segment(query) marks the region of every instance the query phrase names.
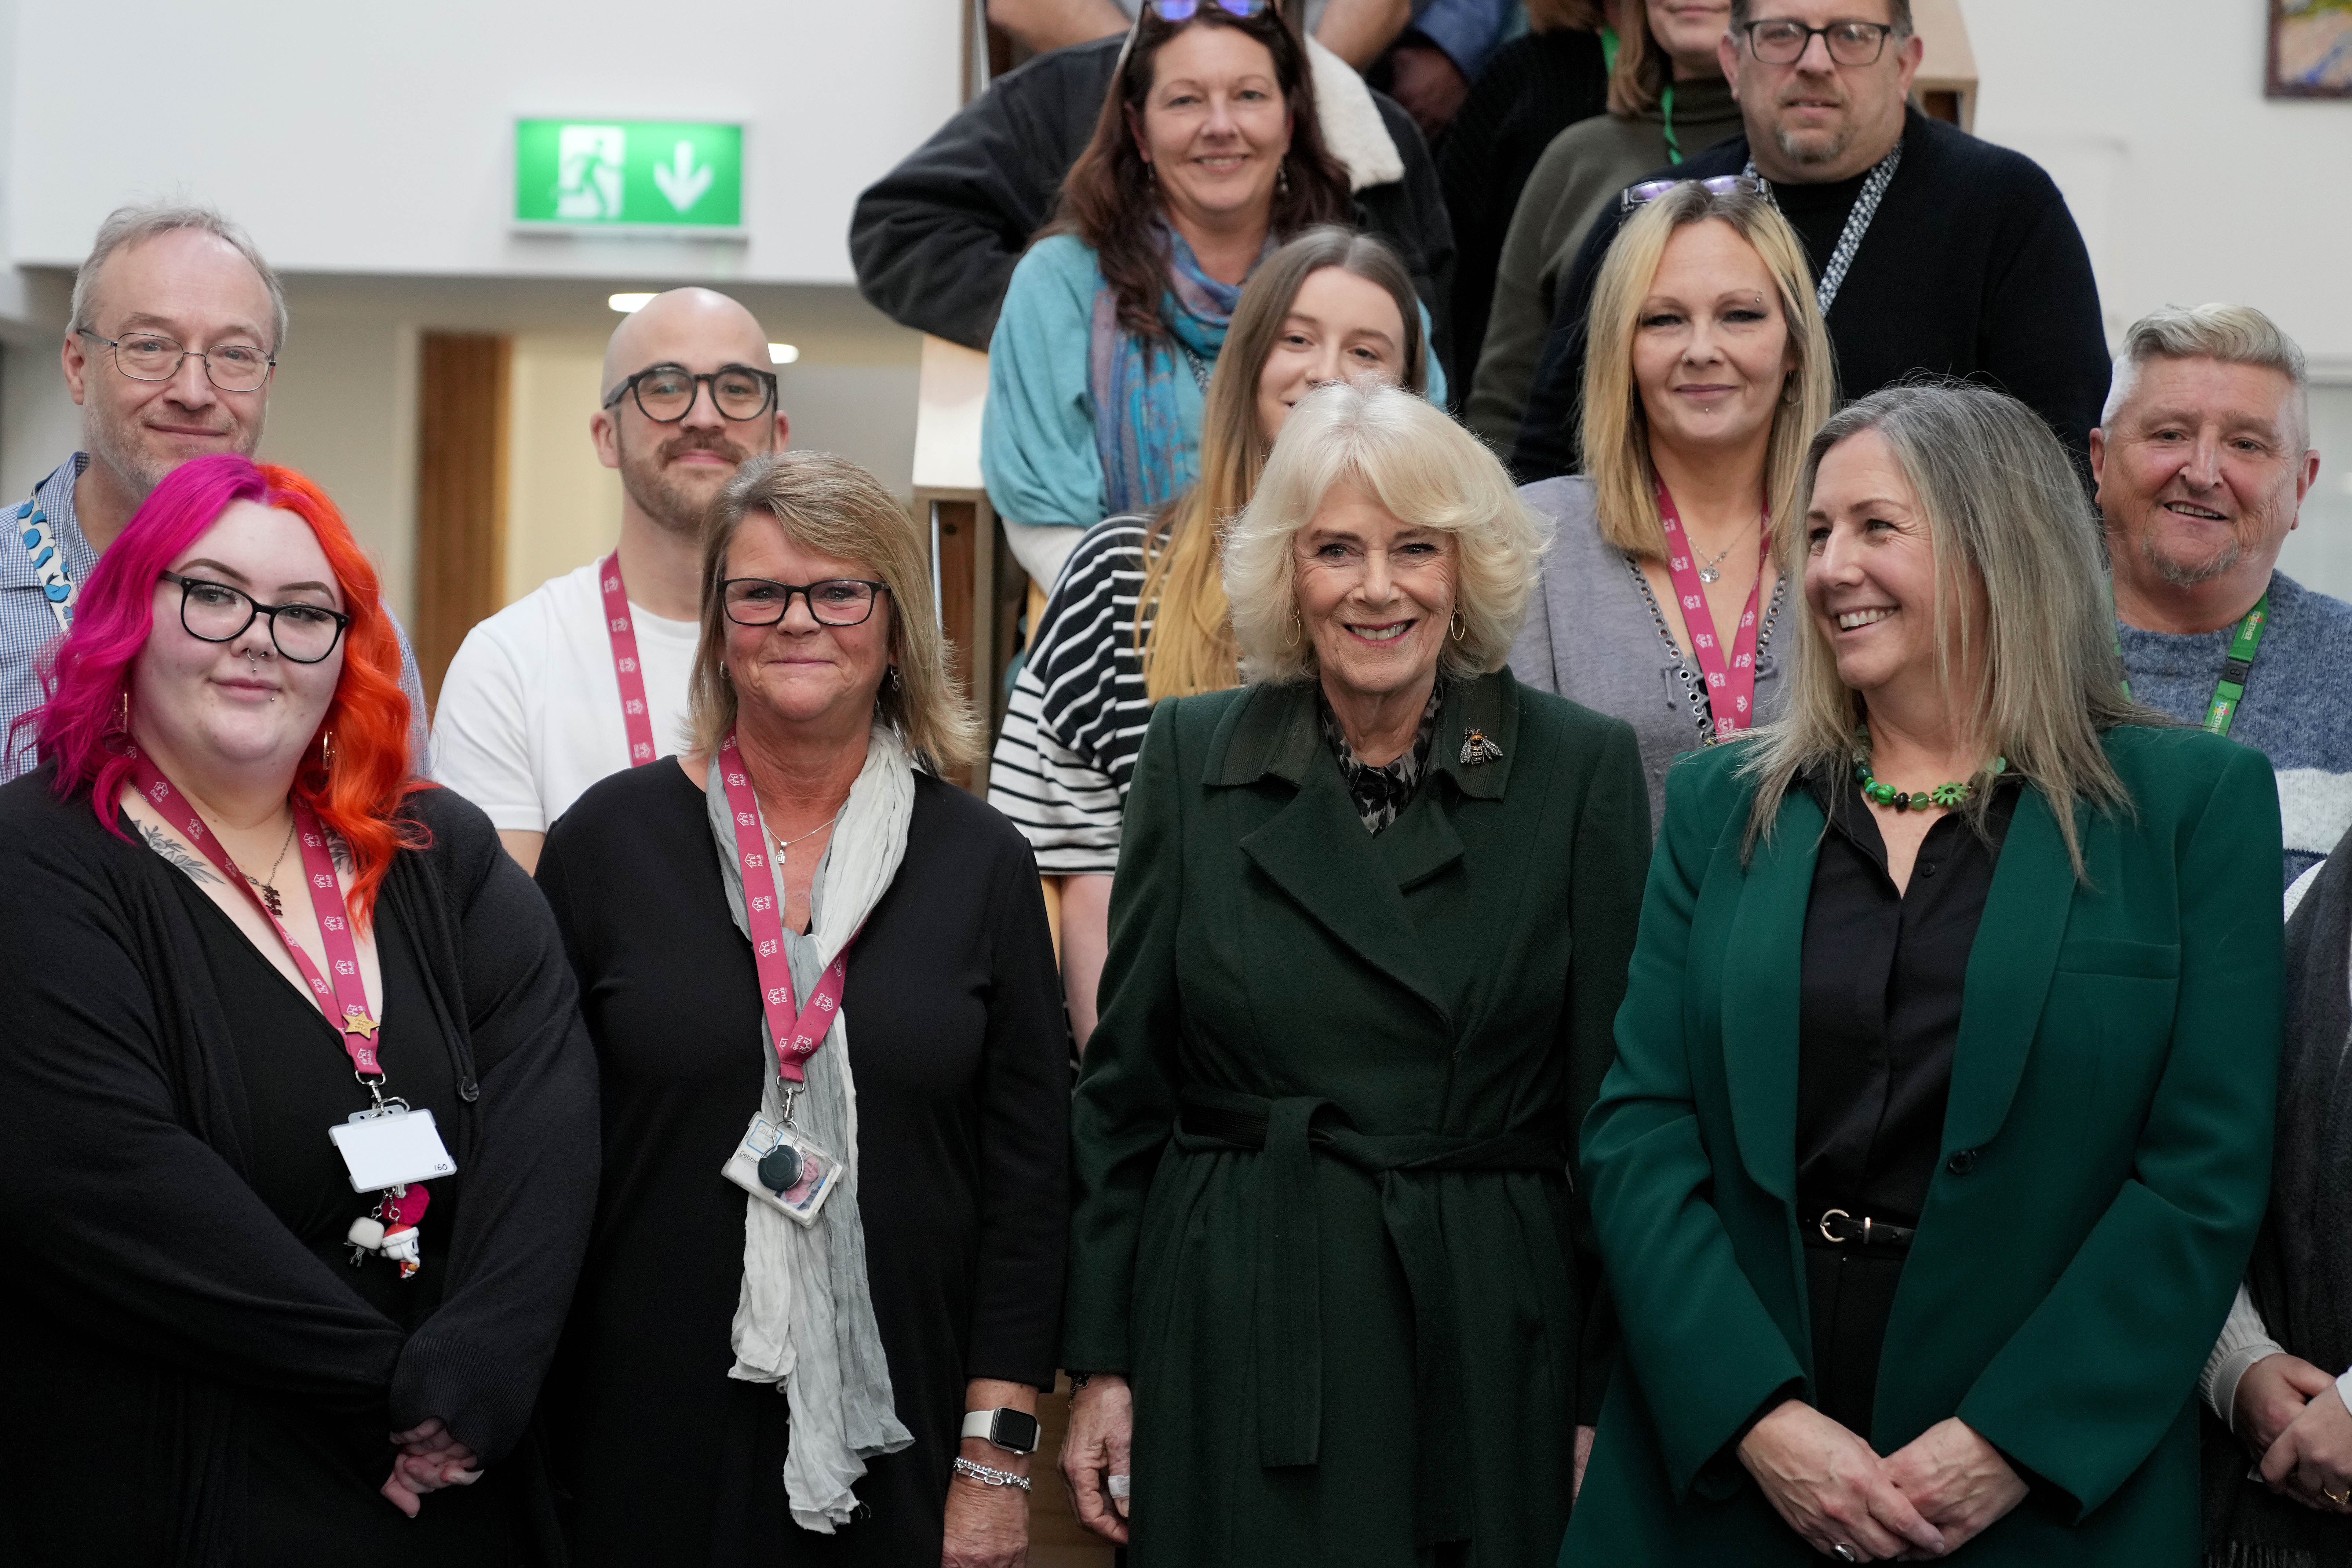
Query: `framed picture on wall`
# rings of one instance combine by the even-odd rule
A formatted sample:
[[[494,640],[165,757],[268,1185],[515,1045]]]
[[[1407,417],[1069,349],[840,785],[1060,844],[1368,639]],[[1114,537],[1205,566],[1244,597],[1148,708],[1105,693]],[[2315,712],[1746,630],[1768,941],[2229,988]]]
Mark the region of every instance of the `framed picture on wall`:
[[[2352,0],[2271,0],[2266,96],[2273,98],[2352,98]]]

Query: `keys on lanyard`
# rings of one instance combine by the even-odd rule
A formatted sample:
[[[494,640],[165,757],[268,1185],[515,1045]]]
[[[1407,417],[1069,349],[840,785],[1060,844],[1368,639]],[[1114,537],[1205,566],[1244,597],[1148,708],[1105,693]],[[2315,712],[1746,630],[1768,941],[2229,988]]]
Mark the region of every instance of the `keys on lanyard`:
[[[297,799],[293,804],[297,838],[328,965],[322,974],[280,917],[269,908],[184,795],[142,754],[134,754],[132,786],[252,904],[277,933],[322,1014],[338,1031],[355,1078],[370,1093],[373,1107],[342,1128],[330,1130],[355,1178],[373,1162],[390,1134],[404,1133],[402,1159],[425,1161],[424,1171],[454,1173],[454,1167],[432,1126],[430,1112],[411,1112],[405,1103],[383,1095],[385,1075],[377,1052],[379,1025],[370,1010],[352,925],[323,826],[308,806]],[[376,1241],[409,1278],[419,1270],[416,1226],[429,1199],[421,1181],[394,1180],[383,1185],[375,1220],[355,1221],[349,1239],[358,1247],[362,1227],[381,1224]],[[431,1141],[428,1152],[416,1142],[419,1134]]]
[[[599,567],[603,605],[619,687],[631,767],[644,765],[656,760],[656,749],[637,645],[616,549]]]
[[[1759,569],[1741,616],[1728,663],[1717,633],[1693,551],[1674,502],[1663,480],[1655,480],[1655,492],[1667,545],[1667,563],[1677,599],[1707,691],[1717,741],[1753,725],[1757,650],[1763,560],[1769,559],[1769,510],[1759,529]]]

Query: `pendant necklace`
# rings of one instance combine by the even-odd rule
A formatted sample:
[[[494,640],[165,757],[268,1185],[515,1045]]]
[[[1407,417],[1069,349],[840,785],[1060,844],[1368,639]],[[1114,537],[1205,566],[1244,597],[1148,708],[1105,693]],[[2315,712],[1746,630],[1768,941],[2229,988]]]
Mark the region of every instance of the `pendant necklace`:
[[[776,839],[776,847],[780,865],[783,860],[790,847],[824,831],[834,826],[845,809],[846,804],[823,823],[801,835],[790,839]]]
[[[1728,554],[1746,536],[1748,530],[1744,527],[1734,540],[1710,559],[1702,562],[1697,574],[1701,583],[1711,585],[1721,577],[1721,563]]]
[[[283,900],[279,891],[273,884],[285,856],[293,840],[295,826],[290,820],[287,837],[272,864],[268,879],[258,879],[248,873],[243,873],[247,881],[260,891],[268,912],[274,917],[283,918]]]

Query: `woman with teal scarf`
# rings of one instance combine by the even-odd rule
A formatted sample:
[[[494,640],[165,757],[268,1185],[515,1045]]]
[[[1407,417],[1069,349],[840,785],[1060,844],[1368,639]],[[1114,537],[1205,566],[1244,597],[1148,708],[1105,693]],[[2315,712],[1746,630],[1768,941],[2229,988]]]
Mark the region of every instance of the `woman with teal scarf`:
[[[1146,0],[1088,148],[1068,175],[1057,217],[1016,268],[992,342],[990,392],[982,421],[982,470],[991,500],[1028,574],[1048,586],[1084,530],[1109,514],[1152,510],[1194,480],[1204,390],[1244,284],[1262,259],[1286,239],[1314,224],[1354,220],[1347,174],[1321,142],[1307,53],[1296,31],[1263,0]],[[1431,396],[1445,395],[1433,360]]]

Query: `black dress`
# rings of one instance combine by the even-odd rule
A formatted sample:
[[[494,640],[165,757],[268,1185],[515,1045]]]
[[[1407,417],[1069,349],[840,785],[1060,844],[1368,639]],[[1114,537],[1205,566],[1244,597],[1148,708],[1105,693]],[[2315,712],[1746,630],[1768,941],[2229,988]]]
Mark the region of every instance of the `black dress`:
[[[0,1323],[11,1349],[11,1418],[0,1429],[0,1562],[52,1564],[503,1564],[546,1558],[544,1468],[525,1429],[560,1328],[593,1196],[594,1080],[569,973],[545,907],[477,809],[445,791],[426,791],[406,808],[432,847],[397,855],[374,909],[384,977],[383,1052],[394,1091],[434,1112],[459,1173],[433,1186],[421,1274],[404,1282],[382,1258],[352,1268],[341,1237],[373,1200],[352,1193],[326,1129],[366,1103],[335,1033],[196,885],[148,847],[108,834],[86,796],[56,800],[47,767],[0,790],[0,945],[39,957],[14,973],[0,1021],[0,1247],[12,1263]],[[429,1495],[414,1522],[376,1494],[393,1465],[387,1434],[436,1415],[487,1460],[481,1482]]]
[[[856,1490],[867,1513],[829,1537],[793,1523],[782,1483],[788,1404],[780,1388],[730,1381],[730,1330],[742,1277],[746,1196],[719,1173],[761,1098],[766,1058],[751,949],[730,919],[701,790],[667,758],[594,785],[552,826],[538,870],[569,947],[603,1076],[605,1164],[590,1256],[549,1398],[573,1558],[578,1564],[937,1564],[967,1379],[983,1376],[1049,1386],[1054,1377],[1066,1221],[1067,1045],[1057,978],[1032,853],[1006,819],[964,792],[919,773],[904,861],[851,951],[844,1003],[860,1122],[860,1202],[876,1316],[908,1448],[873,1459]]]

